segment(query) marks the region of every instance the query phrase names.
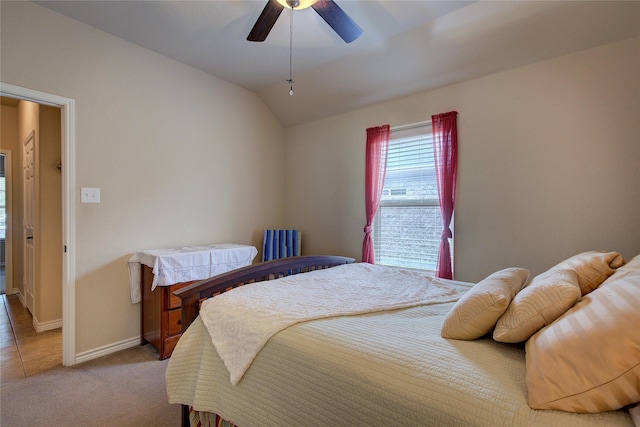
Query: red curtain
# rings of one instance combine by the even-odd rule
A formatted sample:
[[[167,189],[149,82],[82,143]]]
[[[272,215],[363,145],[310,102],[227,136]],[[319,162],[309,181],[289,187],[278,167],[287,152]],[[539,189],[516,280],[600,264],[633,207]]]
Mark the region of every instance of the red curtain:
[[[364,228],[364,238],[362,248],[362,262],[374,264],[375,257],[373,240],[371,235],[373,220],[378,209],[380,199],[384,183],[386,168],[389,139],[390,129],[389,125],[367,128],[365,178],[365,198],[366,224]]]
[[[453,272],[449,241],[453,237],[450,226],[455,205],[457,174],[457,112],[453,111],[432,116],[432,131],[434,146],[434,154],[440,206],[443,223],[443,230],[440,244],[436,277],[453,279]]]

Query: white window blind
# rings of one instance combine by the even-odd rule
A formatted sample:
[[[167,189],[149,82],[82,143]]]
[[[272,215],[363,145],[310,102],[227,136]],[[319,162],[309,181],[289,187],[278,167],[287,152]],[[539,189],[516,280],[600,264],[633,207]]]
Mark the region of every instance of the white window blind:
[[[385,180],[379,208],[374,223],[374,236],[375,262],[379,264],[428,270],[436,270],[442,225],[435,172],[432,137],[430,124],[391,129]]]

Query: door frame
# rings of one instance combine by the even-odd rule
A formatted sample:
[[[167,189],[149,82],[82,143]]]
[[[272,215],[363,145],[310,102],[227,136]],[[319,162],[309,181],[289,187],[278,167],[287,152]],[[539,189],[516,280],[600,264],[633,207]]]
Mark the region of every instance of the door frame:
[[[75,180],[75,100],[68,98],[0,82],[0,95],[13,98],[30,101],[40,104],[61,108],[61,127],[62,199],[62,278],[62,336],[63,340],[62,357],[62,365],[67,366],[76,365],[75,340],[75,296],[75,265],[76,261],[75,246],[75,200],[74,196]]]

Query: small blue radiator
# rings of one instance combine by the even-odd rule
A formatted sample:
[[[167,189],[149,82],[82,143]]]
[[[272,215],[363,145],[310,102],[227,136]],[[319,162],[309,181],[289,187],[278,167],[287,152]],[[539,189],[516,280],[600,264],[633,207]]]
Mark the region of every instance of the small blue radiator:
[[[301,252],[301,232],[297,230],[280,229],[264,230],[262,261],[267,261],[275,259],[291,257],[296,256],[300,256]]]

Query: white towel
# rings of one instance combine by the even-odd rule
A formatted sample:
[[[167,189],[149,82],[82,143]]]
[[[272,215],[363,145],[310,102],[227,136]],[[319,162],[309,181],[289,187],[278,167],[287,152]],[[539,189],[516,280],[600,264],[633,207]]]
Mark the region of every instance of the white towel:
[[[129,278],[130,286],[131,300],[132,304],[135,304],[141,302],[141,263],[134,259],[135,255],[128,261]]]

